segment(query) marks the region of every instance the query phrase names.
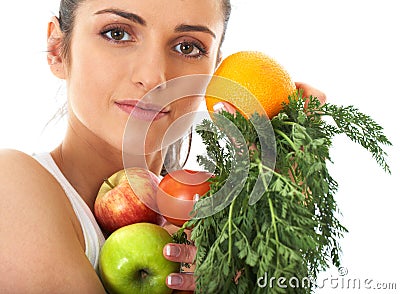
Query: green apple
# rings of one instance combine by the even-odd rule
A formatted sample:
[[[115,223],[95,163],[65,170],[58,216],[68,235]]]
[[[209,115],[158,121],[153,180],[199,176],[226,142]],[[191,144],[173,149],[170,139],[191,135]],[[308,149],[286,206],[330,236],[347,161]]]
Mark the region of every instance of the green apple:
[[[157,225],[149,223],[137,223],[125,226],[113,232],[106,240],[101,250],[99,264],[100,277],[106,290],[111,294],[138,293],[161,294],[172,293],[172,290],[165,285],[166,278],[170,273],[179,271],[180,264],[166,259],[163,255],[163,247],[168,243],[172,242],[172,238],[168,232],[163,228]]]

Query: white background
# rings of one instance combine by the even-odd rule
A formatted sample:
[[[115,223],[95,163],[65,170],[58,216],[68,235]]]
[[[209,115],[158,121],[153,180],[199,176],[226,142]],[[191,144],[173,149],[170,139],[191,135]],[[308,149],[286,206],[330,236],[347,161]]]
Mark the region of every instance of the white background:
[[[330,103],[342,105],[355,105],[363,112],[369,114],[385,128],[385,132],[394,146],[386,149],[393,175],[385,174],[365,150],[343,137],[336,138],[332,151],[334,163],[330,172],[339,183],[339,191],[336,199],[343,215],[341,219],[350,232],[342,239],[343,255],[343,264],[348,270],[347,278],[371,279],[382,282],[396,282],[399,290],[398,266],[400,259],[397,240],[400,231],[399,194],[398,188],[400,164],[398,108],[400,68],[400,22],[396,1],[334,0],[327,1],[317,0],[297,1],[233,0],[233,11],[223,51],[225,55],[241,50],[256,50],[265,52],[279,61],[291,73],[293,80],[307,82],[324,91]],[[51,15],[57,14],[58,0],[25,1],[10,1],[2,5],[0,61],[1,83],[0,102],[0,148],[14,148],[27,152],[49,150],[58,144],[63,135],[63,124],[47,123],[63,102],[62,83],[51,76],[46,63],[46,24]],[[349,293],[354,291],[334,289],[327,286],[321,293]],[[337,271],[333,269],[325,273],[325,277],[338,277]]]

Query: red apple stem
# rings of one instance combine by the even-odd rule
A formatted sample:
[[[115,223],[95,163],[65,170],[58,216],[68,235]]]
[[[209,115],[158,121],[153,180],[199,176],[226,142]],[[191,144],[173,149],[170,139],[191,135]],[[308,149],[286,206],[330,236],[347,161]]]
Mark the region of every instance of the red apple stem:
[[[105,177],[104,182],[112,189],[116,187],[110,182],[108,178],[106,178]]]

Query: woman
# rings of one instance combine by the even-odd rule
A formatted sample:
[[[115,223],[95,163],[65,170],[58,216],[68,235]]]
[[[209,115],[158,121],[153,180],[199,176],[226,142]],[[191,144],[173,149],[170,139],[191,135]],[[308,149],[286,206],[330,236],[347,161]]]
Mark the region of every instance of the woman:
[[[0,152],[0,176],[2,188],[0,192],[0,261],[0,288],[2,293],[106,293],[95,271],[99,250],[104,239],[92,215],[93,207],[97,192],[104,178],[123,168],[121,149],[124,128],[133,104],[139,100],[151,89],[173,78],[191,74],[211,74],[220,60],[220,47],[223,40],[230,11],[229,1],[222,0],[186,1],[177,0],[117,1],[95,0],[61,0],[59,19],[53,16],[48,27],[48,63],[55,76],[66,81],[68,101],[68,126],[63,142],[48,154],[43,154],[32,157],[18,151],[8,150]],[[202,99],[198,97],[190,100],[183,99],[171,104],[147,135],[155,138],[175,120],[187,112],[195,110]],[[192,262],[196,248],[170,244],[164,251],[167,258],[181,262]],[[170,287],[177,289],[194,289],[193,276],[175,273],[167,279]],[[146,161],[151,171],[159,175],[165,159],[159,150],[146,156]],[[312,93],[323,98],[323,94],[308,86],[298,84],[308,95]]]

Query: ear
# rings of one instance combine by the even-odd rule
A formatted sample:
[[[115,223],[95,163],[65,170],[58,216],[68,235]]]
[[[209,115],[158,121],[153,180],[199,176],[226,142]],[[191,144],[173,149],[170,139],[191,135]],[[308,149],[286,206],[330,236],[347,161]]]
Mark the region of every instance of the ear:
[[[66,75],[65,72],[66,68],[65,61],[61,54],[61,49],[63,38],[63,34],[60,28],[58,19],[54,15],[48,24],[47,39],[47,59],[50,69],[55,76],[61,79],[65,79]]]

